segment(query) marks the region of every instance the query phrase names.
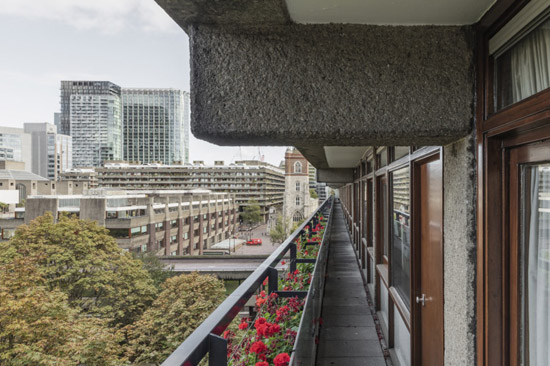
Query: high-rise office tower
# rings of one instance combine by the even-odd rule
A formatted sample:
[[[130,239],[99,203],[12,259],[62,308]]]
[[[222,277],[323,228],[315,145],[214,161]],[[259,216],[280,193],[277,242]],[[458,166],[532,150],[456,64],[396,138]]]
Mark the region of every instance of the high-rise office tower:
[[[70,136],[58,134],[56,126],[50,123],[24,123],[24,129],[25,133],[31,135],[32,146],[27,147],[32,151],[32,166],[27,167],[28,170],[45,178],[56,181],[60,173],[68,169],[72,168],[72,140]]]
[[[124,160],[131,161],[139,161],[145,164],[156,162],[160,162],[164,164],[183,163],[189,163],[189,93],[180,90],[170,89],[122,88],[123,122],[123,151]]]
[[[0,160],[20,161],[25,163],[25,170],[30,171],[32,163],[32,156],[30,147],[31,145],[31,136],[25,133],[24,129],[9,127],[0,127]]]
[[[121,88],[117,85],[108,81],[61,81],[61,116],[59,124],[61,134],[67,134],[72,137],[73,149],[73,165],[77,167],[94,166],[101,166],[105,160],[122,160],[122,121]]]

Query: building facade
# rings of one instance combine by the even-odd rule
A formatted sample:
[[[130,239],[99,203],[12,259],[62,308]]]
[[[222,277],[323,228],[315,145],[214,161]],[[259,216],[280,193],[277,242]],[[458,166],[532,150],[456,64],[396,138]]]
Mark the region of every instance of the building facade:
[[[11,217],[0,218],[0,227],[7,240],[17,227],[51,211],[56,220],[63,213],[75,215],[82,219],[94,220],[100,225],[106,227],[123,250],[134,252],[152,252],[158,255],[203,255],[203,250],[208,249],[213,245],[231,237],[236,233],[238,211],[231,195],[214,193],[204,190],[194,191],[143,191],[135,192],[113,191],[100,191],[87,195],[30,196],[24,208],[16,208]]]
[[[252,141],[269,145],[296,146],[318,170],[318,180],[338,189],[357,256],[348,262],[355,267],[357,258],[394,365],[421,365],[536,366],[550,364],[550,318],[548,268],[549,237],[548,202],[550,79],[549,29],[550,4],[549,0],[411,1],[401,4],[341,1],[328,8],[325,2],[290,1],[270,3],[271,7],[207,8],[196,9],[191,3],[156,0],[190,36],[193,105],[192,128],[203,139],[237,145]],[[369,351],[368,342],[355,340],[353,354]],[[211,77],[222,68],[226,71],[223,78]],[[351,306],[348,315],[360,321]],[[345,362],[355,363],[349,351]],[[233,91],[254,90],[253,94]],[[360,292],[365,283],[357,283]]]
[[[31,147],[31,136],[23,131],[25,129],[8,127],[0,127],[0,160],[19,161],[25,163],[25,169],[30,170],[33,163]]]
[[[259,161],[238,161],[234,164],[228,165],[218,161],[217,165],[207,166],[198,162],[194,165],[169,165],[155,164],[145,165],[122,163],[107,164],[103,167],[95,169],[97,173],[98,186],[106,188],[133,189],[206,189],[216,192],[224,192],[235,196],[235,201],[241,210],[252,201],[257,201],[265,221],[269,213],[269,208],[273,206],[282,206],[284,189],[285,189],[284,172],[278,168],[267,163]]]
[[[310,189],[313,190],[310,185],[310,172],[309,163],[303,155],[295,148],[287,148],[285,155],[285,188],[283,208],[283,219],[290,223],[300,223],[314,212],[318,206],[318,199],[311,197]]]
[[[69,169],[61,173],[57,185],[58,193],[70,195],[77,194],[85,194],[90,189],[94,189],[98,187],[97,172],[92,168],[72,168],[74,169]]]
[[[189,162],[189,93],[174,89],[164,89],[122,88],[122,100],[124,160],[139,162],[144,164],[155,163],[172,164]]]
[[[24,123],[24,131],[31,136],[31,144],[28,148],[32,150],[32,165],[29,170],[50,180],[57,181],[60,173],[68,169],[72,168],[72,137],[65,135],[57,134],[57,127],[49,123]]]
[[[121,88],[116,84],[106,81],[61,81],[61,114],[59,124],[61,134],[71,135],[73,144],[73,166],[78,167],[100,166],[105,160],[122,160],[122,121]]]

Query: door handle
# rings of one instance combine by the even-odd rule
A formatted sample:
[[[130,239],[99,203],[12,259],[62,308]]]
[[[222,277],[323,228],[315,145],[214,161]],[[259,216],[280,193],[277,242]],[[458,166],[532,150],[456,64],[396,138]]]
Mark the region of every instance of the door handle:
[[[416,304],[421,303],[424,308],[426,299],[425,294],[421,294],[423,295],[421,297],[417,296],[416,297]]]

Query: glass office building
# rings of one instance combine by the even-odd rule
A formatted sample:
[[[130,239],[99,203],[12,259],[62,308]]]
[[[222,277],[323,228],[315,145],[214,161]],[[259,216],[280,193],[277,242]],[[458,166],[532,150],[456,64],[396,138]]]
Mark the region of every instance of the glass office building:
[[[189,93],[174,89],[161,89],[123,88],[122,92],[124,160],[140,162],[145,164],[157,162],[165,164],[182,163],[189,163]]]

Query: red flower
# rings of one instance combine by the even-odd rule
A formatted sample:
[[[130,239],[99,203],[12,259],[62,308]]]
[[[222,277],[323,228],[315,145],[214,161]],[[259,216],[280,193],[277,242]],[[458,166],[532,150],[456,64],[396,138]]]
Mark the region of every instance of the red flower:
[[[287,262],[283,260],[282,262],[281,260],[281,265],[285,265],[286,263]]]
[[[268,333],[271,335],[279,333],[281,329],[279,325],[277,324],[270,324]]]
[[[268,337],[269,336],[268,331],[268,327],[267,323],[265,324],[260,324],[256,326],[257,334],[259,336],[264,336]]]
[[[239,324],[239,329],[242,330],[243,330],[248,328],[248,324],[244,321]]]
[[[259,296],[262,297],[266,297],[266,292],[263,290],[261,291]]]
[[[260,361],[262,362],[258,362],[254,365],[257,366],[269,366],[269,363],[265,361]]]
[[[266,319],[263,317],[259,317],[255,322],[255,326],[256,328],[260,325],[267,323]]]
[[[266,286],[268,283],[268,279],[267,276],[263,282],[263,286]]]
[[[250,351],[257,354],[264,353],[267,349],[266,345],[261,341],[257,341],[253,343],[250,349]]]
[[[290,360],[290,358],[288,354],[286,353],[281,353],[276,356],[273,361],[275,366],[287,366]]]
[[[227,330],[223,332],[223,338],[226,339],[228,338],[230,334],[230,330]]]
[[[267,301],[266,299],[261,297],[257,297],[256,302],[256,306],[260,307]]]

